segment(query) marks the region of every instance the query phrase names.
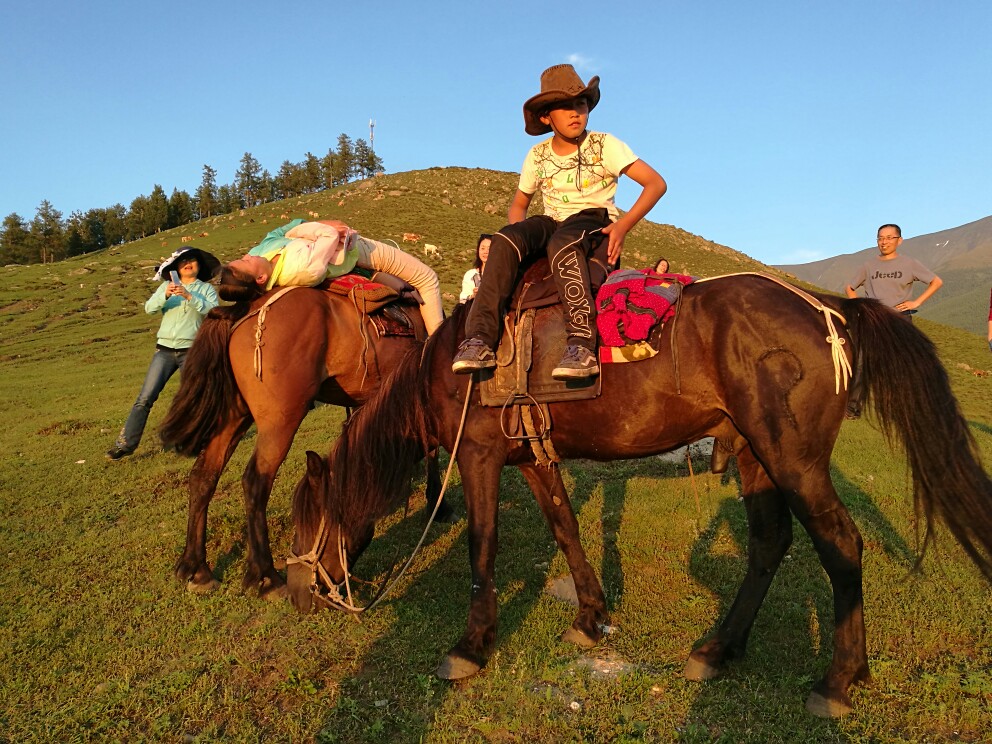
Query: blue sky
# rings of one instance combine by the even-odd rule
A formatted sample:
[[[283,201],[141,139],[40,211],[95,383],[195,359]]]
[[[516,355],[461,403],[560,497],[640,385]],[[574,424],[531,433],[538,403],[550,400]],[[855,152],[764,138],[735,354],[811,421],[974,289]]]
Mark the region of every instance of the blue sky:
[[[992,214],[992,2],[977,0],[934,2],[733,2],[638,0],[615,3],[455,2],[368,0],[363,2],[179,0],[169,3],[35,1],[3,3],[0,22],[0,217],[16,212],[29,221],[44,198],[64,214],[123,203],[160,186],[195,191],[205,163],[217,169],[219,182],[230,182],[244,152],[250,152],[273,173],[287,160],[325,154],[341,132],[368,140],[368,119],[376,119],[375,147],[389,173],[446,165],[517,171],[533,139],[523,132],[521,103],[538,91],[541,70],[570,60],[584,78],[601,76],[602,101],[590,118],[591,128],[616,134],[669,180],[669,192],[648,216],[732,247],[769,264],[798,263],[871,247],[878,224],[898,221],[908,237],[954,227]],[[628,181],[617,198],[623,208],[636,198],[636,185]]]

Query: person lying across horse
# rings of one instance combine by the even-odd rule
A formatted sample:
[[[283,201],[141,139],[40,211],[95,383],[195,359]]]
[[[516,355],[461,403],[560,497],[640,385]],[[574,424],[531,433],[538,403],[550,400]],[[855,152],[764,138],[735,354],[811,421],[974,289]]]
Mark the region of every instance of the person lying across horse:
[[[305,221],[297,219],[269,233],[244,256],[227,264],[222,270],[220,296],[226,300],[249,301],[277,286],[315,286],[327,279],[344,275],[359,267],[380,273],[374,279],[386,283],[390,280],[380,274],[396,277],[416,289],[420,296],[422,314],[428,333],[433,333],[444,318],[438,277],[431,268],[414,257],[391,245],[363,237],[339,220]]]

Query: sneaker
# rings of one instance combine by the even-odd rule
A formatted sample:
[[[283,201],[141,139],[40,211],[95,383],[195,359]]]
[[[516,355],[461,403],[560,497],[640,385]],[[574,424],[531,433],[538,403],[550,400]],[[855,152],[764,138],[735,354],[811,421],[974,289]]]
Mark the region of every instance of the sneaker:
[[[462,341],[453,359],[452,371],[458,374],[467,373],[479,370],[494,368],[496,364],[496,359],[493,352],[483,340],[472,337]]]
[[[559,380],[582,379],[598,375],[600,370],[595,353],[586,347],[570,343],[566,348],[560,364],[552,371],[552,377]]]
[[[106,454],[107,459],[113,461],[117,461],[132,454],[134,450],[129,450],[119,445],[114,445]]]

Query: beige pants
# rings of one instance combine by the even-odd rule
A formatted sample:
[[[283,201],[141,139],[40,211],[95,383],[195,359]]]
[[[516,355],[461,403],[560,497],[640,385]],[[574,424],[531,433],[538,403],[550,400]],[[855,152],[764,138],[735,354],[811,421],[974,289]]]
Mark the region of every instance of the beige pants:
[[[358,236],[353,244],[358,251],[357,266],[394,275],[405,281],[418,291],[424,303],[420,308],[428,333],[432,334],[444,319],[439,280],[434,270],[408,253],[388,244]]]

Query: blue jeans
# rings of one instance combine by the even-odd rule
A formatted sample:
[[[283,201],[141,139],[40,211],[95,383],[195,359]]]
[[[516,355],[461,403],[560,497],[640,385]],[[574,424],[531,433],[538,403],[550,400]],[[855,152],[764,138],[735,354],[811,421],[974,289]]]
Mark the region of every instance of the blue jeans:
[[[172,350],[156,348],[147,372],[143,385],[117,440],[115,445],[132,452],[138,447],[151,409],[170,378],[183,367],[188,349]]]

